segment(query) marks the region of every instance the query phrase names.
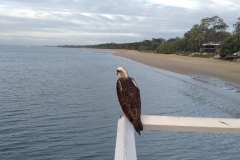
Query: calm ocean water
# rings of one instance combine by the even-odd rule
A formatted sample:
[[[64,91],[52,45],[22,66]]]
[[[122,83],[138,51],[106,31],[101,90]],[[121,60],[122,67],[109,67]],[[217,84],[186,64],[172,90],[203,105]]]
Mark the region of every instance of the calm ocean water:
[[[209,117],[240,118],[240,86],[209,77],[193,75],[187,76],[174,73],[151,67],[120,57],[112,56],[111,52],[92,50],[31,46],[0,46],[0,147],[0,159],[40,159],[44,160],[51,159],[76,159],[87,160],[113,159],[116,139],[117,121],[122,113],[117,98],[115,86],[117,81],[116,68],[122,66],[127,68],[130,76],[134,77],[141,91],[142,107],[142,114],[178,116]],[[240,135],[234,134],[189,133],[158,131],[143,131],[141,137],[135,134],[138,160],[175,159],[219,159],[240,160]]]

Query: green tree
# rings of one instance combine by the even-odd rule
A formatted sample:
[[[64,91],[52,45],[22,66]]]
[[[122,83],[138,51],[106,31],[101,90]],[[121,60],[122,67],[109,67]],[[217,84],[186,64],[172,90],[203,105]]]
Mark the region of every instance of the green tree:
[[[147,47],[142,44],[141,43],[138,47],[138,51],[145,52],[143,51],[148,51],[148,47]]]
[[[227,55],[231,55],[236,52],[240,51],[240,32],[237,32],[237,33],[231,36],[224,41],[220,46],[220,55],[221,57],[225,57]]]
[[[149,46],[149,50],[154,51],[156,51],[156,48],[161,44],[165,42],[166,40],[162,38],[157,38],[159,39],[155,38],[152,38],[150,48]]]
[[[193,51],[197,52],[200,51],[201,45],[204,39],[204,32],[203,27],[197,24],[195,24],[188,32],[184,34],[184,36],[187,41],[187,47],[189,51],[193,52]]]
[[[211,42],[215,42],[219,43],[223,41],[226,37],[221,37],[222,34],[223,36],[222,32],[226,32],[226,31],[229,26],[224,22],[222,18],[221,18],[216,15],[217,16],[211,17],[203,18],[200,25],[202,28],[204,32],[205,36],[204,42],[207,43]]]
[[[234,25],[233,23],[234,31],[232,32],[236,33],[240,31],[240,17],[238,17],[237,21]]]
[[[185,43],[184,43],[183,39],[182,39],[178,37],[174,38],[171,38],[165,42],[160,44],[157,48],[156,51],[157,53],[166,54],[171,54],[183,51]]]

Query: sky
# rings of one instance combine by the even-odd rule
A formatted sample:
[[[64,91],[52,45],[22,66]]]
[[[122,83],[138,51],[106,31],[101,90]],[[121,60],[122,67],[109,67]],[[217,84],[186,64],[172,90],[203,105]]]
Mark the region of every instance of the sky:
[[[0,0],[0,44],[42,45],[81,45],[107,43],[115,42],[116,43],[122,43],[137,42],[154,38],[162,38],[167,39],[177,37],[183,37],[184,33],[191,29],[194,24],[200,24],[202,18],[211,17],[216,15],[223,19],[229,27],[228,31],[232,32],[232,26],[240,15],[240,0]]]

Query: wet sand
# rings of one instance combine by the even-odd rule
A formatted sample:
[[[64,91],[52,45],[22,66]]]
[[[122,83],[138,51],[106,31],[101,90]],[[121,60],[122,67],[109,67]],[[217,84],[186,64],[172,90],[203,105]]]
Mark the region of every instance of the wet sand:
[[[240,85],[240,63],[234,63],[232,62],[213,59],[201,58],[190,57],[186,56],[170,55],[160,54],[146,53],[140,52],[133,50],[111,50],[114,51],[114,55],[123,57],[154,67],[174,72],[187,75],[191,74],[196,75],[201,75],[219,78],[220,79]]]

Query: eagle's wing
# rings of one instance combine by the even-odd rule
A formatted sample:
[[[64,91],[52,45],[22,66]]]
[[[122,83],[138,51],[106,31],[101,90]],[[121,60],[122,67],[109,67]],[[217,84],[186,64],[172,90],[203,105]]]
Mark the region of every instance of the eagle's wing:
[[[120,77],[117,81],[116,88],[119,102],[122,109],[125,114],[129,111],[128,110],[126,106],[127,100],[126,89],[123,89]]]
[[[130,100],[129,104],[131,104],[131,107],[128,108],[130,108],[129,113],[133,120],[134,119],[138,120],[140,119],[141,111],[141,104],[140,91],[135,80],[132,78],[130,78],[133,85],[131,85],[132,91],[131,91],[129,96]]]
[[[138,88],[136,81],[135,82],[134,78],[130,78],[134,85]]]

